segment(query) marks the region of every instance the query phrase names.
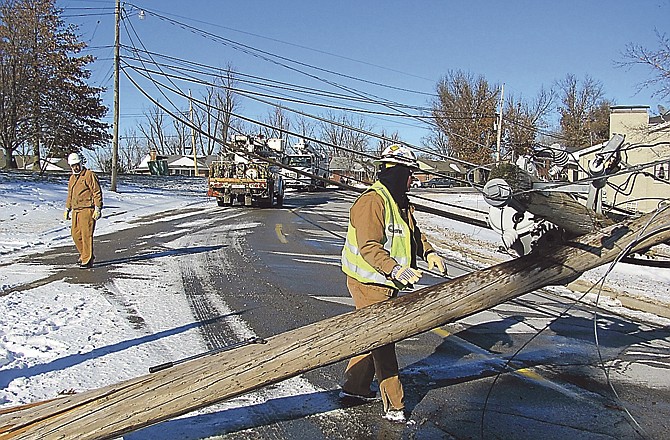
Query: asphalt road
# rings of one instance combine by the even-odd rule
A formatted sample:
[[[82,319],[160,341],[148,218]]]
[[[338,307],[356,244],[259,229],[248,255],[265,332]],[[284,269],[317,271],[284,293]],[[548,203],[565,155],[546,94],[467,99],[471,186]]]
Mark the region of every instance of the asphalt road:
[[[535,292],[497,307],[397,343],[410,423],[397,426],[381,419],[381,403],[343,407],[336,397],[344,362],[313,370],[302,376],[318,390],[308,396],[278,396],[268,389],[265,403],[257,405],[245,419],[233,423],[234,411],[221,411],[205,419],[213,426],[208,434],[217,438],[254,439],[405,439],[599,439],[670,438],[670,361],[668,353],[670,330],[591,310],[593,308],[544,292]],[[116,234],[96,238],[98,263],[92,271],[71,270],[70,282],[104,284],[114,277],[114,264],[135,261],[148,264],[161,257],[176,258],[187,295],[208,346],[214,348],[240,341],[240,329],[221,317],[222,307],[239,319],[254,336],[267,337],[352,310],[338,261],[353,193],[330,191],[315,193],[288,193],[283,209],[227,208],[190,209],[164,222],[149,219]],[[73,255],[67,248],[53,250],[39,257],[50,262]],[[142,327],[143,317],[128,309],[128,319]],[[175,438],[196,438],[191,434],[175,429]],[[164,248],[177,237],[180,246]],[[152,438],[150,428],[137,438]],[[425,276],[429,284],[442,280]]]

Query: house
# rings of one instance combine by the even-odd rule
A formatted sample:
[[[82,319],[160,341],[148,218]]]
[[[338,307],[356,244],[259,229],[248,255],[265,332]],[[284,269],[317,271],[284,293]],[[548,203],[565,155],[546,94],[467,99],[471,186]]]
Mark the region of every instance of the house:
[[[189,155],[165,155],[167,156],[158,155],[154,150],[144,157],[140,163],[132,172],[136,174],[196,176],[208,177],[209,165],[216,159],[217,155],[201,156],[197,156],[194,161],[194,157]]]
[[[358,161],[355,161],[347,157],[335,156],[331,158],[330,165],[330,178],[335,181],[352,184],[369,182],[368,176],[374,174],[374,166],[370,160],[370,163],[365,163],[365,166]]]
[[[421,166],[421,170],[415,173],[418,179],[423,183],[424,183],[431,179],[435,175],[432,173],[436,173],[442,176],[450,177],[459,181],[465,181],[466,177],[466,170],[464,166],[455,161],[450,159],[438,160],[419,158],[419,161]]]
[[[61,172],[70,173],[70,168],[67,162],[67,158],[42,158],[40,161],[40,169],[44,169],[45,171],[57,173]],[[21,170],[32,171],[36,161],[35,155],[21,155],[15,154],[11,156],[14,163],[14,169]],[[0,169],[8,168],[6,159],[4,149],[0,149]]]
[[[605,202],[635,212],[650,212],[656,209],[660,201],[670,199],[670,121],[666,121],[661,118],[649,118],[648,106],[612,106],[610,110],[610,138],[615,134],[625,135],[622,157],[622,162],[632,167],[645,164],[651,165],[635,174],[628,173],[608,178],[609,185],[605,189]],[[588,165],[606,143],[601,143],[572,153],[578,157],[580,168],[579,179],[589,177],[585,171],[589,169]]]

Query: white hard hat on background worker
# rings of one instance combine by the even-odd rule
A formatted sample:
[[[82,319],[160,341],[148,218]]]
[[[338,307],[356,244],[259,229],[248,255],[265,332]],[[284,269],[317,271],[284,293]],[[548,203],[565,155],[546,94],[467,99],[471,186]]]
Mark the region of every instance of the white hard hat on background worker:
[[[78,153],[70,153],[68,157],[68,165],[82,164],[81,163],[81,158]]]

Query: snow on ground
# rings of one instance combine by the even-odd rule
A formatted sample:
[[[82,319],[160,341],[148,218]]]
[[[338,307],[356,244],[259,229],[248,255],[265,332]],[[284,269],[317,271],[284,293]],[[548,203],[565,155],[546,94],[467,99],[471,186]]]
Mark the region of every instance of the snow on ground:
[[[184,358],[207,351],[187,302],[179,268],[173,259],[154,259],[151,264],[117,263],[112,272],[113,276],[104,287],[71,283],[56,276],[53,281],[26,289],[20,287],[58,273],[62,267],[28,263],[26,257],[55,247],[72,246],[69,224],[63,217],[68,176],[52,176],[37,180],[28,175],[0,173],[0,408],[53,398],[68,393],[97,388],[146,374],[148,366]],[[109,180],[103,177],[101,181],[104,197],[103,217],[96,226],[96,237],[131,227],[141,217],[145,223],[183,216],[182,209],[216,209],[202,179],[134,177],[128,182],[121,176],[117,193],[109,191]],[[254,411],[272,412],[272,400],[287,396],[303,396],[281,410],[303,414],[305,406],[331,409],[324,396],[303,378],[297,377],[259,391],[186,415],[177,423],[168,422],[127,435],[125,439],[182,438],[205,438],[222,429],[222,419],[207,414],[234,409],[236,417],[225,423],[230,430],[241,430],[252,421]],[[243,339],[254,335],[238,316],[233,315],[229,326]],[[240,233],[249,233],[256,226],[236,223],[230,225]],[[178,249],[182,247],[173,231],[162,234],[162,238],[175,236],[175,240],[165,247]],[[217,304],[219,317],[232,315],[225,304]],[[143,326],[134,325],[133,318],[143,319]],[[181,224],[186,228],[199,226],[199,224]],[[153,237],[141,237],[148,242]]]
[[[140,312],[152,313],[152,334],[141,334],[125,316],[123,304],[117,304],[93,286],[69,283],[65,280],[57,280],[35,288],[2,294],[14,288],[42,279],[61,270],[53,266],[17,262],[21,257],[57,246],[71,245],[69,222],[62,219],[67,188],[67,177],[51,177],[45,180],[36,180],[28,176],[0,174],[0,320],[0,406],[7,406],[55,397],[59,393],[98,387],[105,383],[113,383],[146,373],[142,360],[161,358],[166,348],[177,356],[185,354],[183,347],[199,350],[205,349],[188,313],[176,314],[173,310],[189,310],[183,295],[156,295],[156,290],[177,291],[181,288],[181,279],[171,278],[175,271],[157,272],[159,268],[153,265],[122,265],[117,270],[120,274],[126,269],[133,278],[157,280],[153,283],[155,290],[133,305]],[[129,227],[134,219],[160,211],[171,211],[204,202],[178,187],[147,191],[143,187],[124,185],[120,193],[105,192],[104,220],[99,221],[96,236]],[[116,277],[110,289],[123,289],[123,283],[132,283],[132,279]],[[107,354],[124,353],[110,363]]]
[[[69,233],[69,222],[63,219],[64,200],[66,196],[67,175],[36,180],[32,176],[0,173],[0,408],[51,398],[63,393],[99,387],[146,373],[146,366],[189,356],[206,350],[183,295],[160,295],[161,292],[184,293],[178,269],[170,267],[170,258],[155,265],[122,264],[116,270],[117,277],[105,287],[108,292],[128,292],[136,280],[152,280],[146,293],[126,297],[106,294],[94,286],[70,283],[61,279],[34,288],[18,291],[12,288],[43,279],[59,271],[57,267],[27,263],[21,258],[57,246],[72,245]],[[95,229],[98,236],[131,227],[134,220],[162,212],[161,217],[177,215],[182,208],[212,208],[202,180],[180,179],[135,178],[130,182],[121,177],[118,194],[109,191],[109,180],[102,179],[105,202],[104,216]],[[469,262],[478,268],[511,258],[498,251],[499,237],[490,230],[416,212],[418,221],[436,247],[449,259]],[[670,305],[670,271],[658,269],[648,270],[619,263],[608,276],[607,283],[613,290],[625,290],[654,302]],[[207,413],[218,409],[260,405],[271,391],[273,396],[303,394],[313,407],[326,406],[312,387],[300,377],[269,389],[226,402],[222,405],[199,412],[199,435],[207,435]],[[480,211],[486,211],[486,203],[475,193],[446,193],[439,196],[440,201]],[[149,427],[144,435],[136,433],[126,438],[160,438],[160,429],[170,429],[173,434],[184,426],[179,425],[166,428]],[[137,329],[127,317],[130,310],[146,319],[148,328]],[[608,268],[602,267],[589,272],[582,277],[595,283]],[[573,293],[564,288],[556,288],[559,293],[579,297],[581,293]],[[251,331],[238,322],[239,333],[247,335]],[[236,416],[239,424],[246,420],[243,413]],[[293,410],[300,411],[304,401]],[[211,424],[222,422],[213,418]]]

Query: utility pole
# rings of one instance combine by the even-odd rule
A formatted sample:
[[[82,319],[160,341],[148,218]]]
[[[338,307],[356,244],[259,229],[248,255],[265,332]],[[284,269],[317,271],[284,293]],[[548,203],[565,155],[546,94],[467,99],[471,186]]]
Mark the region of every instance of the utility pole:
[[[118,149],[119,137],[118,133],[119,127],[119,50],[120,40],[119,35],[120,13],[120,0],[116,0],[115,17],[115,36],[114,59],[114,96],[113,100],[114,104],[113,115],[113,143],[111,171],[111,191],[116,192],[117,188]]]
[[[198,174],[198,170],[196,150],[196,145],[195,141],[196,141],[195,131],[194,127],[195,127],[193,111],[192,100],[191,90],[189,88],[189,110],[191,125],[192,150],[193,154],[194,168],[194,175],[197,176]]]
[[[497,125],[497,133],[496,156],[496,165],[500,163],[501,157],[501,141],[502,121],[502,117],[504,101],[504,82],[501,87],[501,93]]]

